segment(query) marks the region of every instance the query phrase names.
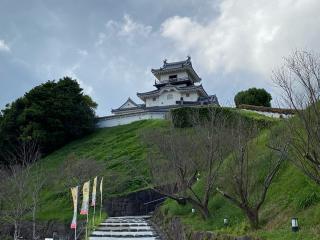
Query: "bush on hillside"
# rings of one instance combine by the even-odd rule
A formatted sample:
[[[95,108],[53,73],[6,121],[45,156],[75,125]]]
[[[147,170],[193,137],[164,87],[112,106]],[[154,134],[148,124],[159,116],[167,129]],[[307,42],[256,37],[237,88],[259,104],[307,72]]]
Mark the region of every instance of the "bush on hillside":
[[[242,118],[247,122],[248,126],[255,124],[259,128],[266,128],[271,126],[274,123],[268,119],[264,118],[257,119],[243,114],[240,114],[238,110],[236,109],[221,107],[217,107],[207,106],[205,107],[197,107],[199,108],[191,107],[186,107],[174,109],[170,111],[172,121],[175,127],[181,128],[192,127],[194,122],[194,118],[195,116],[203,120],[209,120],[211,109],[213,108],[215,112],[220,113],[220,112],[225,116],[225,120],[231,123],[240,118]]]
[[[250,88],[250,89],[243,91],[238,92],[235,97],[234,100],[236,106],[238,106],[242,104],[252,105],[256,106],[260,106],[271,107],[271,104],[272,96],[264,89]]]
[[[95,126],[95,109],[97,105],[89,96],[84,94],[77,81],[68,77],[64,77],[58,81],[49,81],[34,88],[7,106],[2,112],[0,123],[0,152],[4,155],[12,151],[19,142],[24,141],[36,141],[39,145],[42,153],[46,154],[62,146],[68,142],[80,137],[90,132]],[[4,163],[5,157],[0,155],[0,162]]]

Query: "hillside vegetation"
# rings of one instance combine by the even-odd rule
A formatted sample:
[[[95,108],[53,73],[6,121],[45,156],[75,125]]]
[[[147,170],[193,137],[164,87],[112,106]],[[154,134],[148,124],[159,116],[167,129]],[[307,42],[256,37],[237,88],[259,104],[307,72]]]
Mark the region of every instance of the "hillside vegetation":
[[[68,222],[72,213],[71,203],[72,201],[69,189],[65,186],[69,179],[63,179],[58,183],[54,179],[58,178],[61,171],[65,171],[64,167],[67,161],[71,158],[75,161],[82,159],[87,159],[95,163],[99,163],[103,168],[100,175],[105,177],[104,191],[107,197],[123,195],[146,188],[149,172],[146,160],[147,148],[140,135],[146,130],[163,128],[167,127],[169,123],[163,120],[144,120],[125,125],[102,129],[98,129],[93,133],[85,137],[70,143],[42,159],[40,162],[45,172],[53,178],[45,188],[41,195],[41,204],[38,218],[43,221],[50,220],[56,220],[60,222]],[[269,121],[276,121],[262,115],[247,111],[241,110],[234,110],[226,108],[225,111],[235,114],[240,114],[244,117],[256,121],[260,121],[264,122]]]
[[[272,184],[260,213],[261,223],[261,229],[252,233],[244,214],[218,194],[214,194],[210,199],[209,206],[211,215],[209,219],[204,221],[197,212],[192,214],[190,205],[181,206],[170,200],[166,201],[160,210],[168,217],[179,216],[185,224],[194,230],[206,230],[237,235],[248,234],[268,239],[320,239],[320,192],[318,187],[310,181],[297,169],[290,162],[286,162]],[[108,197],[125,194],[148,187],[145,181],[148,177],[148,165],[146,161],[147,148],[141,137],[141,133],[145,130],[164,128],[168,126],[168,122],[161,120],[145,120],[122,126],[95,130],[93,134],[73,142],[54,152],[41,161],[47,172],[54,172],[65,163],[70,155],[90,160],[104,165],[101,175],[105,176],[105,191]],[[69,189],[61,187],[61,185],[48,185],[41,195],[41,206],[38,220],[56,220],[60,222],[69,222],[72,215],[71,200]],[[278,125],[279,121],[252,112],[240,110],[232,110],[235,114],[239,114],[252,120],[265,122],[270,121],[270,126]],[[265,128],[258,137],[255,148],[257,159],[263,159],[263,155],[268,154],[263,146],[268,138],[269,130]],[[291,233],[290,223],[291,217],[298,217],[301,228],[300,233]],[[195,191],[201,191],[202,184],[201,179],[194,186]],[[231,223],[228,227],[223,227],[223,218],[228,218]]]
[[[198,212],[192,213],[192,206],[188,204],[184,206],[178,204],[172,200],[167,200],[160,209],[167,219],[177,216],[181,219],[184,224],[194,231],[209,231],[218,232],[222,234],[241,235],[249,235],[264,239],[311,239],[315,240],[320,238],[320,191],[319,187],[294,166],[291,161],[286,161],[272,184],[267,194],[267,198],[260,211],[260,229],[256,231],[250,230],[250,226],[243,212],[232,204],[218,193],[214,193],[210,199],[209,205],[210,217],[204,221]],[[281,121],[273,122],[272,126],[263,130],[251,143],[253,151],[250,158],[257,163],[257,172],[264,168],[266,163],[265,159],[271,154],[271,150],[265,147],[270,136],[272,128],[282,129],[283,125]],[[291,217],[298,217],[301,230],[297,233],[291,232]],[[201,178],[194,186],[194,191],[201,195],[204,184]],[[228,167],[223,167],[220,176],[230,176]],[[224,186],[227,180],[223,177],[216,182],[217,186]],[[223,223],[224,218],[229,219],[230,225],[226,228]],[[257,117],[252,112],[248,116]],[[260,181],[259,176],[256,181]],[[260,176],[259,172],[255,175]],[[224,161],[227,163],[228,159]]]
[[[146,152],[144,144],[140,141],[140,132],[146,129],[153,128],[165,127],[168,122],[159,120],[150,120],[148,121],[140,121],[127,125],[110,128],[98,129],[92,134],[71,143],[58,150],[41,160],[42,166],[48,174],[52,174],[54,179],[58,174],[61,167],[70,157],[76,159],[89,159],[90,161],[100,163],[103,168],[99,176],[104,176],[105,180],[104,187],[104,191],[107,197],[124,194],[142,189],[146,187],[145,179],[141,180],[141,176],[147,176],[148,173],[146,161]],[[45,189],[41,195],[41,206],[39,216],[40,220],[57,220],[63,222],[69,222],[72,215],[71,201],[71,196],[68,188],[64,187],[63,182],[58,184],[53,180]],[[129,167],[134,165],[136,169]],[[67,182],[68,179],[61,180]]]

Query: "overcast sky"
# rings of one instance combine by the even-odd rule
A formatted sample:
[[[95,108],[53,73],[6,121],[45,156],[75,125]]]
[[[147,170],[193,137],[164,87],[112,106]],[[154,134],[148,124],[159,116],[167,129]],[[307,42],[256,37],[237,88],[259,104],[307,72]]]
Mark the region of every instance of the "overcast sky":
[[[319,51],[320,33],[320,0],[160,0],[40,0],[19,1],[15,0],[0,0],[0,109],[33,87],[48,80],[56,80],[67,75],[77,79],[82,87],[98,104],[97,114],[101,116],[109,114],[111,109],[119,107],[129,96],[140,103],[135,93],[153,90],[154,77],[149,70],[162,66],[163,59],[170,61],[183,60],[190,54],[195,69],[202,78],[202,83],[209,94],[216,94],[222,105],[232,105],[235,92],[252,87],[263,87],[272,93],[274,99],[279,98],[270,77],[272,70],[281,63],[283,58],[295,49],[303,49]]]

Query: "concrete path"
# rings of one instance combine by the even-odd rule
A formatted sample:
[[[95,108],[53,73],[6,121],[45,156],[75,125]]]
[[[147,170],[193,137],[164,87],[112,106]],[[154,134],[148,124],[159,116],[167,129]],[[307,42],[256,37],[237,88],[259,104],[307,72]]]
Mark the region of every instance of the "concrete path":
[[[92,240],[161,240],[160,237],[152,226],[149,220],[150,216],[125,216],[123,217],[111,217],[106,220],[100,224],[98,228],[93,231],[89,239]]]

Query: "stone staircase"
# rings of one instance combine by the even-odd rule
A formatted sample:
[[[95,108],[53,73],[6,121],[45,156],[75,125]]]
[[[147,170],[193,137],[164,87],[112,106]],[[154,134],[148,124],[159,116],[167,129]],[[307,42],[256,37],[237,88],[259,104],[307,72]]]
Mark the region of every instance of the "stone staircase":
[[[92,232],[89,238],[91,240],[163,240],[158,234],[151,224],[149,220],[150,216],[124,216],[122,217],[111,217],[106,220],[99,225],[99,227]]]

